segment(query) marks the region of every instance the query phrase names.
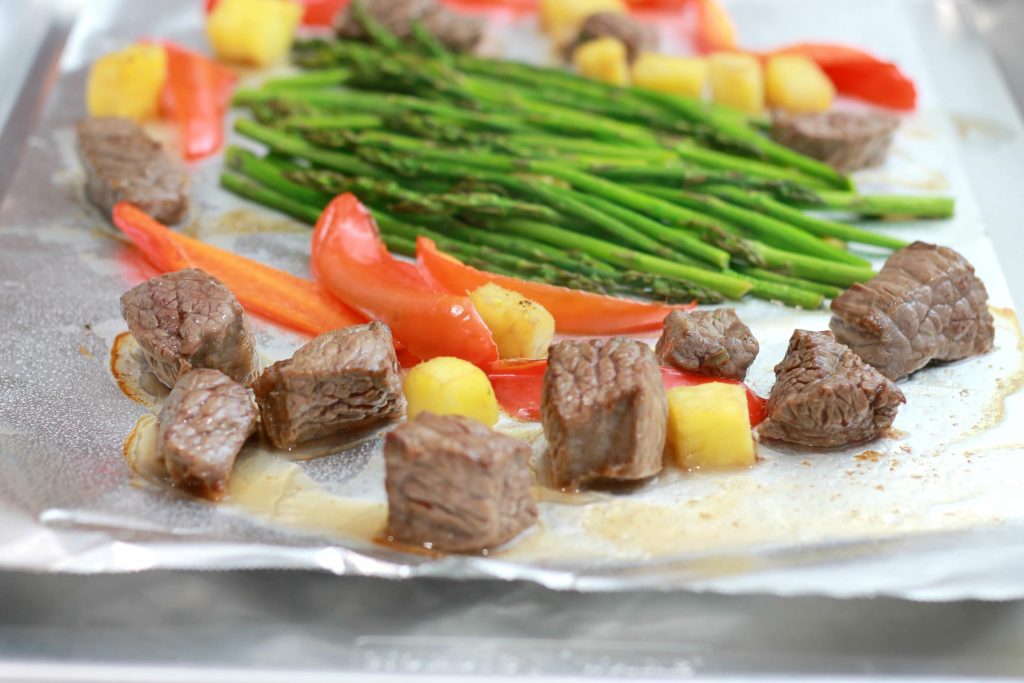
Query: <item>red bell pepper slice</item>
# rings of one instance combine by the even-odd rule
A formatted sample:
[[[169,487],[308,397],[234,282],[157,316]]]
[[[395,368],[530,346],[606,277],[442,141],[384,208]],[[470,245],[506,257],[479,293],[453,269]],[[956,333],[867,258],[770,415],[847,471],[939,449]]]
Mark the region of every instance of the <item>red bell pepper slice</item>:
[[[514,417],[525,420],[539,420],[541,415],[540,409],[543,380],[547,367],[547,360],[534,360],[530,361],[499,361],[484,368],[490,380],[498,401],[504,410]],[[661,372],[666,389],[671,389],[678,386],[691,386],[713,382],[719,382],[731,384],[743,384],[735,380],[708,377],[682,371],[674,368],[662,367]],[[744,385],[746,391],[750,421],[752,428],[758,425],[765,419],[766,401]]]
[[[417,241],[417,261],[422,271],[443,290],[455,294],[466,294],[488,283],[494,283],[504,288],[515,291],[540,304],[555,317],[557,331],[567,334],[589,334],[598,335],[630,333],[660,329],[667,315],[674,310],[693,308],[695,304],[684,306],[670,306],[600,295],[552,285],[525,281],[506,276],[488,273],[466,265],[454,258],[439,251],[432,240],[420,236]]]
[[[177,122],[184,156],[188,160],[196,160],[217,152],[224,143],[224,117],[231,100],[231,93],[237,77],[232,71],[208,58],[169,42],[163,42],[168,57],[167,80],[162,99],[164,113]]]
[[[311,261],[315,277],[330,292],[371,318],[381,320],[389,325],[395,337],[403,343],[412,355],[425,360],[440,356],[453,356],[481,365],[498,360],[497,348],[490,332],[468,298],[439,291],[410,264],[399,261],[390,255],[382,241],[375,221],[354,195],[346,193],[338,196],[325,208],[314,230]]]
[[[316,335],[332,330],[366,322],[366,318],[330,295],[317,284],[172,231],[129,202],[121,202],[113,208],[113,222],[160,272],[170,272],[186,268],[199,268],[216,278],[232,291],[246,309],[253,313],[300,332]]]

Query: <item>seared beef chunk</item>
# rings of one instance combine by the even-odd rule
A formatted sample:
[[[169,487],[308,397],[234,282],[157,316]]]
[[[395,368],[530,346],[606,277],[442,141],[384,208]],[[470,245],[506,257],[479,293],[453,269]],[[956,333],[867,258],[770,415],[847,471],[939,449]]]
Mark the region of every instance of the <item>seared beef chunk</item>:
[[[233,294],[216,279],[197,269],[187,269],[156,277],[133,288],[121,296],[121,311],[130,331],[137,340],[155,375],[168,387],[173,387],[180,375],[193,368],[217,369],[243,385],[250,384],[259,371],[253,332],[240,304]]]
[[[632,62],[643,52],[656,51],[658,46],[657,33],[653,26],[639,21],[628,15],[614,12],[599,12],[588,16],[581,26],[578,36],[569,48],[568,53],[570,57],[576,48],[589,41],[606,37],[616,38],[626,46],[628,60]]]
[[[220,500],[226,492],[228,479],[239,451],[256,426],[257,412],[249,391],[218,370],[196,369],[183,374],[164,404],[159,416],[158,443],[159,454],[173,483],[192,494],[212,500]]]
[[[747,370],[759,352],[759,345],[750,330],[739,318],[733,308],[720,308],[712,310],[674,311],[665,320],[662,336],[657,343],[655,351],[658,360],[664,365],[670,365],[685,371],[713,377],[721,377],[741,380],[745,379]]]
[[[277,448],[289,448],[306,441],[402,417],[406,407],[398,364],[389,327],[379,322],[336,330],[319,336],[298,350],[291,359],[278,362],[265,370],[254,386],[265,432]]]
[[[410,40],[413,24],[417,21],[422,22],[426,30],[450,49],[459,52],[472,51],[482,39],[484,24],[479,19],[449,10],[436,0],[363,0],[363,5],[371,16],[402,40]],[[342,14],[337,25],[337,35],[342,38],[359,40],[367,37],[367,32],[357,18],[352,2],[349,6]]]
[[[549,352],[549,364],[544,377],[541,408],[544,432],[547,438],[554,483],[561,487],[571,487],[601,479],[636,480],[651,477],[661,470],[667,423],[667,397],[656,358],[649,347],[639,342],[621,338],[602,340],[564,341],[552,346]]]
[[[867,283],[854,285],[833,301],[830,327],[838,340],[847,345],[864,360],[890,379],[899,379],[923,367],[932,361],[951,361],[985,353],[992,349],[995,323],[987,307],[988,296],[984,285],[968,262],[954,250],[921,242],[915,243],[891,255],[879,274]]]
[[[776,381],[767,403],[767,417],[760,427],[761,437],[814,447],[837,447],[874,439],[892,424],[899,406],[905,402],[905,396],[892,382],[864,363],[847,347],[837,342],[831,332],[810,332],[798,330],[792,335],[786,357],[775,367]]]
[[[898,117],[881,113],[831,112],[816,114],[792,114],[777,112],[774,118],[772,134],[776,141],[802,153],[825,162],[842,172],[850,172],[879,165],[884,162],[899,124]]]
[[[389,504],[388,535],[396,542],[454,552],[465,552],[497,547],[511,539],[536,522],[537,508],[530,491],[532,480],[529,464],[530,448],[525,442],[495,432],[469,418],[422,413],[414,421],[403,424],[388,435],[385,444],[386,486]]]
[[[87,173],[86,196],[107,215],[118,201],[129,201],[160,222],[171,224],[179,222],[185,215],[188,205],[188,177],[184,171],[173,166],[158,143],[149,138],[136,123],[127,119],[107,117],[84,119],[77,124],[78,153]]]

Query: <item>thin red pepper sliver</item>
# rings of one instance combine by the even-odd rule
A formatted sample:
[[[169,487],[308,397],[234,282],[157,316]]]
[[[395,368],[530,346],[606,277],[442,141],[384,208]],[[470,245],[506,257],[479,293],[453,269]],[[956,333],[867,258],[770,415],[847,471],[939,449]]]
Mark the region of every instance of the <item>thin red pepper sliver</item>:
[[[543,377],[547,367],[547,360],[526,360],[522,361],[500,361],[484,367],[499,403],[505,411],[514,417],[524,420],[539,420],[541,415],[541,400]],[[740,382],[735,380],[708,377],[682,371],[674,368],[662,367],[661,372],[666,389],[682,386],[691,386],[715,382],[744,385],[746,391],[751,427],[759,425],[765,418],[766,401]]]
[[[168,63],[167,81],[162,99],[165,114],[177,122],[184,157],[190,161],[200,159],[215,153],[222,147],[224,139],[224,119],[236,78],[230,70],[208,58],[170,42],[164,42]]]

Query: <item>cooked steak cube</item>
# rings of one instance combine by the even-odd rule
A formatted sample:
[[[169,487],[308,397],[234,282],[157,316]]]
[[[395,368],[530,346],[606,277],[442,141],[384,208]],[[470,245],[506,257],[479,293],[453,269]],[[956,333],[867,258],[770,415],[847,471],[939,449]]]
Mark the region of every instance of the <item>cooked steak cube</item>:
[[[667,397],[656,358],[648,346],[633,340],[615,338],[603,340],[563,341],[551,346],[547,371],[544,376],[541,406],[543,429],[548,441],[553,481],[558,487],[573,487],[601,480],[638,480],[653,476],[661,470],[667,423]]]
[[[214,278],[199,269],[187,269],[156,277],[133,288],[121,296],[121,311],[130,331],[137,340],[154,374],[168,387],[173,387],[180,376],[192,368],[217,369],[243,385],[249,385],[259,372],[254,335],[242,307],[232,292]]]
[[[180,222],[188,209],[188,177],[184,171],[172,165],[159,144],[148,137],[136,123],[127,119],[107,117],[84,119],[77,124],[78,154],[87,173],[86,194],[89,200],[108,215],[115,204],[121,201],[129,201],[160,222],[171,224]]]
[[[183,374],[165,402],[159,415],[158,440],[159,454],[173,483],[192,494],[212,500],[220,500],[226,493],[228,479],[239,451],[256,428],[257,412],[249,391],[218,370],[196,369]]]
[[[766,405],[767,417],[760,427],[761,437],[814,447],[838,447],[874,439],[891,426],[900,405],[905,403],[905,397],[895,384],[864,363],[847,347],[837,342],[831,332],[812,332],[797,330],[792,335],[786,357],[775,367],[776,381]]]
[[[475,17],[449,10],[436,0],[363,0],[363,4],[369,15],[400,39],[408,40],[412,37],[413,24],[418,21],[422,23],[425,29],[451,50],[462,52],[473,50],[482,39],[484,23]],[[340,15],[337,25],[337,33],[340,38],[362,40],[369,34],[358,19],[354,7],[355,3],[350,3],[347,9]]]
[[[610,37],[620,41],[626,46],[628,60],[632,62],[643,52],[657,52],[658,42],[657,33],[653,26],[635,19],[629,15],[613,12],[596,12],[585,19],[574,42],[570,46],[568,52],[570,58],[576,48],[591,40]]]
[[[775,113],[771,134],[775,140],[788,147],[825,162],[844,173],[881,165],[886,159],[900,120],[892,115],[874,112],[842,112],[836,111],[816,114],[791,114],[783,112]]]
[[[747,371],[759,352],[759,344],[748,327],[740,320],[733,308],[719,308],[712,310],[674,311],[665,320],[663,332],[655,347],[655,353],[661,364],[673,366],[682,370],[712,377],[721,377],[741,380],[745,379]]]
[[[856,284],[833,301],[830,327],[839,341],[847,345],[865,361],[893,380],[904,377],[934,361],[953,361],[988,352],[993,347],[995,322],[987,306],[988,292],[971,265],[955,250],[920,242],[916,242],[892,255],[878,275],[865,284]]]
[[[404,415],[406,406],[397,358],[389,328],[379,321],[324,333],[298,350],[290,359],[278,362],[265,370],[254,386],[265,432],[276,448],[289,448],[306,441],[399,418]]]
[[[422,413],[413,421],[401,425],[387,436],[384,451],[387,496],[389,504],[388,535],[396,542],[452,552],[467,552],[493,548],[507,542],[535,523],[537,516],[536,504],[531,495],[530,447],[523,441],[499,434],[470,418]]]

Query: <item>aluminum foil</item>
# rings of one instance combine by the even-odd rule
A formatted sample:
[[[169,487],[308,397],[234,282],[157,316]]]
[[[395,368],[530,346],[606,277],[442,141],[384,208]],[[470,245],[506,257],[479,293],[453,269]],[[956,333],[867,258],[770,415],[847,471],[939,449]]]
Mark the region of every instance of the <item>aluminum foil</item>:
[[[120,293],[153,273],[81,195],[82,172],[74,158],[72,124],[82,114],[84,67],[92,57],[144,34],[198,43],[200,19],[192,4],[143,8],[110,0],[90,9],[69,46],[44,122],[32,138],[0,223],[0,566],[38,571],[121,572],[160,568],[300,568],[397,578],[420,576],[525,579],[558,589],[609,590],[644,588],[848,595],[883,593],[931,598],[1024,596],[1024,471],[1021,387],[1024,381],[1021,331],[999,266],[951,142],[957,132],[931,96],[928,70],[910,44],[897,58],[922,79],[923,111],[906,121],[889,164],[857,178],[865,190],[953,193],[959,204],[954,221],[893,225],[884,229],[904,239],[924,239],[955,247],[973,263],[987,284],[997,325],[996,349],[986,356],[923,371],[900,385],[908,399],[889,435],[875,443],[841,452],[817,453],[759,446],[760,464],[749,471],[686,474],[669,469],[655,482],[631,493],[566,496],[538,488],[542,523],[512,544],[483,555],[438,557],[402,551],[376,542],[385,514],[379,434],[310,460],[253,446],[239,460],[228,502],[217,507],[183,497],[146,477],[147,438],[160,397],[132,381],[133,355],[117,310]],[[216,187],[220,158],[193,167],[195,206],[183,229],[203,239],[306,276],[309,229],[235,199]],[[793,328],[826,329],[827,312],[802,312],[754,301],[737,306],[763,348],[748,381],[765,396]],[[531,20],[507,22],[488,38],[488,51],[527,58],[545,53]],[[266,361],[287,357],[304,339],[256,320],[258,339]],[[878,23],[876,18],[848,26],[848,41],[870,44],[909,30],[897,20]],[[539,425],[504,418],[498,428],[530,441],[540,462],[545,446]],[[156,125],[150,132],[174,147],[173,133]],[[112,353],[130,387],[119,385],[111,366]]]

